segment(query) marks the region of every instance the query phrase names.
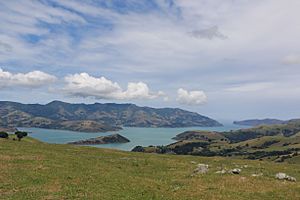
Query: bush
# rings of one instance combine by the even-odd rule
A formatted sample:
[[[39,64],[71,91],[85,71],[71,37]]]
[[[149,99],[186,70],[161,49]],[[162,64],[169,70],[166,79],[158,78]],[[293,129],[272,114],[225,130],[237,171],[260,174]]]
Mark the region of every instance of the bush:
[[[141,146],[137,146],[133,148],[132,151],[133,152],[145,152],[145,149]]]
[[[156,153],[158,153],[162,154],[167,153],[168,149],[166,146],[157,146]]]
[[[6,140],[9,136],[8,133],[4,132],[0,132],[0,138],[6,138]]]
[[[15,131],[15,134],[17,137],[19,141],[23,138],[27,136],[29,134],[26,132],[17,131],[16,133]]]

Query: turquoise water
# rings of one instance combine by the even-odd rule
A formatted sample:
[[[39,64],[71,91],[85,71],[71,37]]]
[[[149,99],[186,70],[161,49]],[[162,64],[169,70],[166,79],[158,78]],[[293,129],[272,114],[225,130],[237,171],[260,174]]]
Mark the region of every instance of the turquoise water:
[[[129,151],[136,146],[163,145],[169,144],[176,141],[170,139],[178,134],[188,130],[203,130],[222,131],[235,130],[244,127],[231,124],[220,127],[199,127],[177,128],[140,128],[126,127],[122,130],[114,132],[100,133],[93,133],[79,132],[59,130],[46,129],[36,128],[19,128],[20,130],[29,132],[29,136],[30,136],[44,142],[51,143],[60,144],[64,144],[69,142],[81,140],[101,136],[109,135],[115,133],[117,133],[129,139],[131,142],[123,144],[113,144],[95,145],[91,145],[96,147],[105,148],[111,148],[116,149],[125,150]]]

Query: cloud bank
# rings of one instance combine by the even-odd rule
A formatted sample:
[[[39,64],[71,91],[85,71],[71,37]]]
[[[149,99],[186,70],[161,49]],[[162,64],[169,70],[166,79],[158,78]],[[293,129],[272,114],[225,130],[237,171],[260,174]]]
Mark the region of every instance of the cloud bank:
[[[0,66],[7,66],[16,73],[38,70],[42,71],[50,67],[57,77],[63,77],[67,74],[74,74],[82,71],[95,76],[99,71],[113,83],[107,89],[115,92],[97,94],[97,90],[88,95],[103,98],[134,99],[140,96],[155,100],[159,92],[153,92],[148,88],[158,88],[171,95],[168,103],[152,101],[147,102],[147,106],[176,106],[176,92],[178,88],[197,88],[199,83],[209,97],[209,103],[201,108],[201,112],[219,112],[228,109],[230,113],[235,113],[232,109],[236,109],[236,113],[254,112],[259,105],[270,106],[272,111],[280,109],[280,113],[287,113],[286,107],[291,107],[293,111],[299,110],[300,70],[299,66],[300,39],[300,20],[294,20],[300,18],[300,0],[283,1],[279,0],[244,0],[240,1],[208,0],[137,0],[115,1],[45,0],[38,1],[30,0],[8,1],[0,1],[0,27],[5,27],[0,30]],[[28,94],[22,94],[22,89],[13,91],[2,90],[1,96],[14,100],[29,99]],[[50,98],[63,98],[67,101],[72,99],[59,94],[56,96],[52,93],[41,96],[41,90],[32,92],[37,100],[45,102]],[[129,86],[118,84],[130,82],[130,80],[142,80],[141,84],[135,83]],[[275,102],[281,96],[287,103]],[[262,109],[257,109],[257,113],[267,113]],[[67,88],[68,83],[60,86]],[[88,89],[78,94],[87,93]],[[117,80],[116,84],[110,80]],[[246,102],[253,99],[257,101]],[[236,108],[246,109],[241,111]]]
[[[118,83],[103,77],[96,77],[92,76],[87,73],[79,73],[68,75],[63,78],[63,84],[60,84],[61,81],[56,77],[41,71],[33,71],[26,73],[13,73],[0,69],[0,88],[10,88],[21,87],[33,89],[45,86],[49,86],[56,81],[58,84],[51,88],[51,91],[61,91],[65,95],[73,97],[79,97],[86,98],[91,97],[100,100],[102,99],[107,100],[149,100],[161,98],[162,101],[169,101],[171,98],[162,91],[155,92],[149,89],[148,85],[143,82],[129,82],[126,89],[123,89]],[[202,91],[188,91],[181,88],[177,90],[177,102],[186,105],[201,105],[207,102],[207,95]]]

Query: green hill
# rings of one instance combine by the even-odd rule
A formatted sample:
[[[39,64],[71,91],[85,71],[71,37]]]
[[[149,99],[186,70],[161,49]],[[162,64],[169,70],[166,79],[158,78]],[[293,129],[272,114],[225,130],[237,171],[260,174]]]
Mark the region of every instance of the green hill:
[[[164,146],[136,147],[131,151],[151,153],[188,155],[207,156],[214,156],[233,157],[237,158],[266,160],[278,162],[299,162],[300,152],[300,124],[299,120],[293,120],[286,124],[278,125],[265,125],[252,128],[223,132],[201,131],[197,130],[193,131],[187,131],[179,134],[174,138],[177,142]]]
[[[25,138],[20,142],[9,139],[0,139],[0,199],[99,199],[103,200],[120,199],[155,199],[159,200],[172,199],[193,199],[197,200],[202,199],[271,199],[300,199],[300,182],[288,182],[275,179],[275,174],[282,171],[300,180],[300,164],[277,163],[261,161],[241,160],[237,159],[216,157],[211,158],[203,157],[150,154],[138,153],[78,146],[46,144],[30,138]],[[191,176],[198,163],[209,164],[209,173]],[[241,175],[230,174],[215,174],[219,169],[232,169],[237,167],[242,169]],[[255,173],[263,173],[263,176],[255,177],[251,175]]]
[[[223,132],[222,133],[223,135],[233,142],[239,142],[251,139],[253,139],[265,136],[280,136],[289,137],[294,135],[300,132],[300,120],[291,120],[290,122],[286,124],[274,125],[263,125],[252,128],[236,130],[237,131]]]

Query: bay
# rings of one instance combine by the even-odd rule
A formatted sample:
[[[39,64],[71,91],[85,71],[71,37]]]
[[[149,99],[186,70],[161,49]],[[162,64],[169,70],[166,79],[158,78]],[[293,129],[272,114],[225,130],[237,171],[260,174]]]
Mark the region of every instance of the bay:
[[[109,148],[122,150],[129,151],[136,146],[144,146],[155,145],[153,146],[162,145],[166,145],[175,142],[172,138],[178,134],[190,130],[200,130],[221,131],[225,131],[234,130],[246,127],[232,124],[226,124],[221,127],[195,127],[173,128],[150,128],[128,127],[124,127],[122,130],[114,132],[98,133],[76,132],[72,131],[60,130],[49,129],[33,128],[19,128],[19,130],[29,132],[29,136],[30,136],[46,143],[63,144],[70,142],[92,138],[100,136],[104,136],[117,133],[129,139],[130,143],[118,144],[89,145],[102,148]]]

